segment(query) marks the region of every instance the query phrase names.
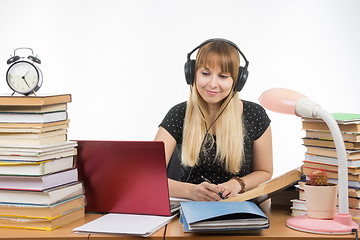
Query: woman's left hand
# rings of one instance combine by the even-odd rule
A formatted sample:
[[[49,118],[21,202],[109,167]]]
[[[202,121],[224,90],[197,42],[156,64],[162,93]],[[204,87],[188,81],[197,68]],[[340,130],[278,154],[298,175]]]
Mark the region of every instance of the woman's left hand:
[[[221,189],[222,193],[222,198],[229,198],[235,196],[240,192],[241,188],[240,184],[234,179],[230,179],[230,180],[221,184],[218,184],[218,187]]]

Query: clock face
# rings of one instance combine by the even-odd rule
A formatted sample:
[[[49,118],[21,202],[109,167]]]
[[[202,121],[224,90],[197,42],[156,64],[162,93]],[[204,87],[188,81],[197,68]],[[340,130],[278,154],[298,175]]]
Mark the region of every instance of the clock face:
[[[28,94],[32,92],[33,91],[37,91],[40,86],[39,85],[40,81],[42,80],[41,77],[41,73],[36,66],[29,62],[25,61],[19,61],[14,63],[14,64],[10,66],[7,72],[7,82],[10,88],[16,92],[23,94]]]

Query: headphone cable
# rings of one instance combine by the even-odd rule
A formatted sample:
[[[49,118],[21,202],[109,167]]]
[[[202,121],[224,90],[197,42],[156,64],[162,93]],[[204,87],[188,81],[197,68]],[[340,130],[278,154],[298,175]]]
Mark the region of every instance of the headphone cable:
[[[225,110],[232,99],[235,96],[236,92],[233,92],[232,96],[231,97],[223,109],[211,124],[209,128],[207,128],[206,120],[205,123],[206,130],[205,135],[202,141],[201,148],[200,146],[199,159],[202,150],[204,146],[205,140],[207,136],[209,131],[213,125],[218,119]],[[185,182],[189,182],[188,181],[195,166],[195,164],[191,169]],[[204,119],[205,119],[205,117],[202,111],[198,105],[198,107],[199,109]]]

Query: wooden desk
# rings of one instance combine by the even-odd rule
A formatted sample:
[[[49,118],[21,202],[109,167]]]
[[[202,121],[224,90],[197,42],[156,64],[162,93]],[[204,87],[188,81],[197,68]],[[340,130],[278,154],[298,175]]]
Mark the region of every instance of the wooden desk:
[[[215,235],[213,234],[202,234],[184,233],[178,217],[169,224],[166,233],[166,239],[195,239],[208,239],[212,240],[217,239],[223,239],[228,240],[241,239],[245,240],[250,239],[269,239],[273,240],[280,239],[294,239],[298,240],[303,239],[355,239],[355,235],[329,235],[311,234],[290,229],[286,225],[286,219],[290,217],[290,211],[289,206],[273,205],[268,204],[261,206],[270,220],[270,228],[264,230],[258,234]],[[0,239],[9,239],[13,240],[18,239],[38,239],[42,240],[49,239],[99,239],[108,239],[110,240],[118,238],[123,240],[128,239],[140,239],[144,240],[146,238],[139,237],[117,236],[112,235],[78,234],[73,233],[72,229],[76,227],[80,226],[101,216],[98,214],[86,214],[85,218],[68,225],[62,227],[56,230],[48,232],[44,231],[36,230],[12,229],[0,228]],[[164,227],[146,239],[163,239]]]

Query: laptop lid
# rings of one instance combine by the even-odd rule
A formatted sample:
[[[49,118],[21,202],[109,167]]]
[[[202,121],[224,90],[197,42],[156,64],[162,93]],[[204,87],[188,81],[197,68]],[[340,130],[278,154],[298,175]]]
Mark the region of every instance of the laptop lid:
[[[107,141],[81,140],[76,142],[78,142],[77,167],[79,175],[79,181],[83,181],[85,190],[85,195],[87,203],[85,208],[86,212],[115,213],[146,214],[170,216],[170,209],[166,167],[164,144],[163,142],[147,141]]]

